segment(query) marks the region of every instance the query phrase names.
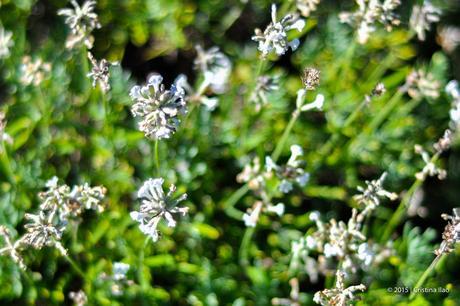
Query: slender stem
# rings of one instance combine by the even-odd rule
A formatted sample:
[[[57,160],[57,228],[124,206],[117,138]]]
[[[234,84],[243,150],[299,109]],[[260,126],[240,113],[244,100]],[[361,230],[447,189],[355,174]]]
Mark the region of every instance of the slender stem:
[[[84,272],[82,271],[74,260],[67,255],[68,256],[64,256],[64,257],[69,263],[78,275],[79,274],[83,279],[86,277]]]
[[[430,265],[424,272],[416,284],[413,289],[414,289],[419,288],[423,286],[425,282],[428,277],[433,271],[438,263],[438,262],[447,254],[443,253],[439,255],[435,257],[435,258]],[[414,297],[416,293],[415,290],[412,290],[412,291],[409,297],[409,300],[412,300]]]
[[[145,250],[149,242],[149,236],[146,236],[142,247],[139,254],[139,260],[138,279],[139,283],[141,286],[142,291],[144,291],[147,289],[147,285],[146,280],[144,274],[145,264],[144,266]]]
[[[247,227],[244,234],[240,248],[239,253],[239,260],[241,265],[246,266],[249,264],[248,255],[249,251],[250,243],[255,232],[255,227]]]
[[[399,102],[404,93],[403,91],[399,90],[396,91],[396,92],[384,107],[383,109],[379,111],[377,116],[372,120],[368,126],[365,131],[367,134],[371,134],[375,129],[379,127],[382,122],[387,118]]]
[[[1,142],[0,149],[0,163],[4,171],[9,182],[14,185],[16,181],[13,170],[12,169],[10,160],[8,156],[8,153],[5,146],[4,142],[5,141],[0,139],[0,144]]]
[[[232,207],[249,191],[249,187],[248,183],[246,183],[233,193],[223,204],[223,208],[226,212],[230,207]]]
[[[156,172],[158,176],[160,175],[160,171],[159,154],[159,139],[155,140],[154,149],[154,154],[155,164]]]
[[[285,144],[292,129],[296,121],[300,114],[300,113],[297,109],[292,115],[292,116],[281,138],[272,154],[271,158],[272,158],[274,162],[276,162],[280,156],[284,148]]]
[[[409,205],[410,200],[415,191],[422,185],[423,181],[424,180],[416,179],[404,196],[395,212],[392,216],[385,228],[384,234],[381,237],[381,242],[384,242],[388,240],[396,227],[399,225]],[[439,153],[435,153],[429,162],[434,163],[439,159]]]

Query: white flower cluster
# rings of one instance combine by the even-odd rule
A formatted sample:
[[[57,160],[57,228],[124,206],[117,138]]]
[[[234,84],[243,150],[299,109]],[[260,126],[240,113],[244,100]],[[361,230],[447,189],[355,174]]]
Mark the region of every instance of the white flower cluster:
[[[295,39],[289,42],[287,33],[291,30],[295,29],[301,32],[305,26],[305,22],[303,19],[299,19],[298,16],[290,14],[285,16],[279,21],[277,21],[277,9],[275,4],[272,4],[271,11],[271,15],[272,21],[263,32],[259,29],[255,29],[255,34],[251,39],[259,43],[258,48],[264,58],[268,56],[273,49],[276,54],[280,56],[285,54],[290,47],[294,51],[297,49],[300,43],[298,39]]]
[[[445,214],[442,215],[442,218],[449,222],[446,226],[442,235],[443,240],[439,248],[435,252],[436,255],[439,256],[443,254],[447,254],[455,250],[455,245],[460,242],[460,208],[453,208],[453,216]]]
[[[10,49],[13,45],[14,43],[12,39],[13,34],[9,31],[6,31],[0,24],[0,59],[4,58],[8,58],[10,55]]]
[[[345,287],[344,281],[345,273],[337,269],[336,276],[336,283],[334,288],[316,292],[314,296],[313,301],[318,304],[327,306],[332,305],[342,306],[351,305],[354,300],[356,300],[355,293],[357,290],[362,292],[366,290],[366,286],[362,284],[353,286]]]
[[[75,306],[82,306],[87,305],[88,299],[84,291],[82,290],[77,291],[79,292],[71,292],[69,293],[69,297],[73,302]]]
[[[380,198],[385,197],[393,201],[397,199],[398,195],[395,193],[389,192],[383,188],[383,183],[388,173],[384,172],[379,179],[370,181],[365,181],[366,185],[366,189],[360,186],[356,187],[361,194],[359,194],[354,196],[355,200],[364,207],[363,211],[358,215],[357,221],[360,222],[368,215],[380,205]]]
[[[43,80],[47,77],[51,70],[51,63],[43,62],[40,58],[33,61],[30,56],[25,56],[22,61],[21,69],[21,76],[20,80],[23,85],[27,86],[32,84],[36,86],[40,85]]]
[[[398,26],[400,23],[399,17],[394,12],[401,3],[400,0],[384,0],[383,3],[379,0],[355,0],[358,5],[358,10],[354,12],[342,12],[339,16],[342,23],[346,23],[357,27],[357,39],[360,44],[365,44],[368,40],[371,34],[377,30],[376,24],[378,23],[382,24],[388,32],[392,30],[394,26]]]
[[[68,226],[69,217],[75,217],[80,215],[84,208],[102,210],[101,202],[104,197],[106,192],[104,187],[91,187],[87,184],[80,186],[76,186],[71,190],[69,186],[65,185],[58,185],[58,177],[54,177],[46,183],[47,191],[39,193],[39,197],[41,201],[40,209],[37,214],[32,214],[26,213],[24,217],[30,222],[25,225],[26,233],[13,243],[9,232],[5,227],[1,227],[0,235],[4,237],[6,247],[0,250],[0,254],[8,254],[21,268],[25,269],[25,265],[20,255],[20,251],[25,248],[30,247],[37,249],[41,249],[44,247],[56,247],[62,255],[67,256],[67,251],[61,243],[62,235]]]
[[[130,265],[125,263],[119,262],[114,262],[112,266],[112,274],[102,273],[98,278],[110,286],[110,291],[113,296],[120,296],[123,294],[125,287],[134,285],[133,281],[129,279],[127,274],[130,268]]]
[[[92,79],[92,87],[96,87],[98,83],[101,89],[105,93],[109,91],[111,87],[110,88],[109,78],[110,76],[109,69],[111,65],[117,65],[109,62],[105,59],[103,59],[98,62],[90,52],[88,52],[87,55],[92,65],[91,72],[88,73],[87,76]]]
[[[67,8],[58,10],[58,15],[66,17],[65,22],[70,28],[72,33],[67,39],[66,46],[68,49],[72,49],[83,42],[89,50],[93,45],[94,39],[91,34],[93,30],[101,27],[97,15],[94,11],[97,2],[92,0],[85,1],[81,7],[75,0],[71,0],[71,3],[74,9]]]
[[[452,80],[446,85],[445,89],[446,93],[452,97],[453,98],[452,102],[452,106],[450,112],[451,124],[454,130],[458,130],[460,127],[460,87],[458,81],[454,80]]]
[[[203,75],[205,80],[204,81],[211,89],[214,93],[219,94],[225,92],[232,69],[232,65],[230,59],[226,55],[221,52],[218,47],[213,47],[205,51],[199,44],[196,48],[197,52],[197,56],[194,62],[195,68],[200,71]]]
[[[308,183],[310,176],[303,168],[303,161],[297,159],[303,155],[303,151],[301,147],[297,145],[292,145],[290,149],[291,151],[291,155],[289,159],[285,165],[278,165],[273,161],[271,157],[267,156],[265,159],[265,165],[267,173],[273,173],[281,180],[278,187],[281,192],[285,193],[289,193],[293,188],[293,183],[297,183],[299,186],[304,187]]]
[[[256,112],[259,112],[262,108],[264,106],[268,104],[267,94],[277,91],[279,88],[279,76],[272,76],[265,75],[258,77],[257,81],[256,86],[249,100],[254,103]]]
[[[460,44],[460,29],[459,27],[451,26],[442,26],[438,31],[438,37],[437,42],[442,46],[443,50],[447,53],[451,53],[455,51],[456,49]]]
[[[411,29],[416,33],[419,40],[425,40],[426,36],[426,31],[430,31],[431,24],[438,22],[440,20],[441,10],[432,5],[430,1],[424,1],[422,5],[416,5],[413,7],[409,23]]]
[[[263,211],[276,214],[277,216],[283,216],[285,207],[283,203],[279,203],[275,205],[266,202],[260,201],[256,201],[253,206],[253,207],[248,209],[243,215],[243,219],[245,226],[250,227],[256,227],[261,213]]]
[[[436,80],[432,74],[425,71],[425,70],[420,69],[412,71],[406,78],[406,81],[400,90],[406,91],[410,97],[416,99],[420,99],[425,97],[435,99],[439,97],[441,84],[438,80]]]
[[[357,210],[353,209],[351,217],[347,223],[341,221],[337,222],[334,218],[327,223],[323,223],[318,212],[311,213],[310,219],[316,223],[317,231],[302,238],[298,241],[293,242],[291,248],[292,252],[291,267],[298,268],[300,258],[305,264],[306,270],[312,281],[317,280],[318,271],[326,275],[335,262],[341,262],[341,267],[344,271],[348,271],[354,273],[360,269],[367,270],[372,264],[377,264],[390,255],[391,250],[376,244],[368,242],[365,236],[361,231],[362,223],[358,221],[359,217]],[[308,255],[313,252],[318,254],[318,262],[315,266],[313,258]]]
[[[178,204],[187,199],[187,194],[182,194],[181,196],[174,198],[173,194],[176,190],[176,185],[171,184],[168,192],[165,194],[162,186],[164,182],[163,178],[152,178],[144,182],[144,183],[138,192],[138,198],[141,199],[141,203],[139,211],[132,211],[130,215],[132,219],[140,224],[139,227],[142,232],[150,237],[155,242],[159,239],[159,233],[157,227],[162,218],[165,218],[169,227],[176,227],[176,222],[171,214],[179,213],[185,216],[188,212],[188,207],[178,207]]]
[[[419,145],[415,145],[414,148],[415,152],[420,155],[425,163],[424,167],[421,171],[416,173],[415,176],[418,180],[424,181],[428,176],[432,177],[437,175],[438,179],[442,180],[446,178],[447,174],[446,170],[439,168],[435,163],[435,162],[432,157],[430,157],[429,153],[423,149],[423,147]]]
[[[296,0],[296,4],[297,8],[300,12],[302,16],[307,17],[313,12],[316,11],[317,7],[319,4],[321,0]]]
[[[186,113],[186,103],[184,99],[185,93],[184,89],[174,84],[171,86],[170,90],[166,90],[162,83],[163,79],[160,74],[154,74],[148,80],[146,85],[142,86],[134,86],[130,92],[130,96],[134,103],[131,110],[134,117],[141,117],[142,120],[139,123],[139,129],[149,138],[158,139],[169,138],[176,130],[180,122],[178,116]]]
[[[91,187],[86,183],[82,185],[75,185],[72,189],[66,185],[58,185],[58,177],[54,177],[46,183],[47,191],[42,192],[38,195],[41,201],[40,210],[51,210],[55,209],[58,213],[61,220],[66,220],[70,217],[77,217],[81,215],[85,209],[88,210],[95,210],[100,213],[104,210],[102,203],[106,193],[106,188],[102,186]]]
[[[2,142],[3,141],[9,143],[10,145],[13,141],[12,137],[7,133],[6,132],[5,130],[7,122],[5,118],[5,114],[4,113],[0,111],[0,142]],[[1,150],[0,148],[0,152],[1,154]]]

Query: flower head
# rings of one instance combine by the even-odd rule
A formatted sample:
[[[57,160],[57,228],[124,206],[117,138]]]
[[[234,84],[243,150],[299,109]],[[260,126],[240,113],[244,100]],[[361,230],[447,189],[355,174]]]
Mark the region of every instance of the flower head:
[[[94,38],[92,37],[91,33],[93,30],[101,27],[97,15],[94,11],[97,2],[92,0],[85,1],[81,7],[75,0],[71,0],[71,3],[74,9],[67,8],[58,10],[58,15],[66,17],[65,22],[70,28],[72,33],[67,40],[66,47],[71,49],[82,42],[90,49],[92,48]]]
[[[88,300],[88,299],[84,291],[82,290],[77,291],[79,292],[71,292],[69,293],[69,297],[72,301],[73,300],[75,306],[83,306],[87,304]]]
[[[423,181],[425,180],[427,176],[437,176],[439,180],[445,179],[445,178],[447,174],[446,170],[439,168],[435,163],[435,162],[434,158],[430,157],[429,153],[424,150],[420,145],[415,145],[414,149],[417,154],[421,155],[422,158],[425,163],[425,165],[421,172],[416,173],[415,177],[419,180]]]
[[[30,56],[25,56],[22,61],[21,70],[21,77],[20,79],[21,83],[27,86],[32,84],[37,87],[46,77],[50,73],[51,69],[51,64],[44,62],[40,59],[34,60],[34,62]]]
[[[317,69],[315,68],[309,67],[304,69],[303,75],[301,78],[303,83],[306,90],[315,90],[318,85],[319,85],[321,72]]]
[[[385,197],[391,200],[396,200],[398,196],[394,193],[386,191],[383,187],[383,183],[388,173],[384,172],[379,179],[365,182],[367,186],[365,188],[358,186],[358,190],[361,194],[357,195],[354,197],[357,202],[365,207],[359,216],[363,218],[371,212],[378,206],[380,205],[380,198]]]
[[[312,12],[316,11],[317,7],[321,0],[296,0],[296,4],[297,8],[300,12],[302,16],[306,17],[310,16],[311,12]]]
[[[170,90],[166,90],[162,83],[163,79],[161,75],[155,74],[148,79],[147,85],[141,86],[134,86],[130,92],[130,97],[133,99],[134,103],[131,109],[133,116],[143,119],[139,122],[139,129],[149,138],[158,139],[169,138],[176,130],[180,122],[178,118],[179,115],[186,113],[186,104],[184,98],[185,93],[183,88],[173,85],[171,86]]]
[[[5,132],[5,130],[7,122],[5,118],[5,113],[4,113],[0,111],[0,142],[4,141],[11,144],[13,141],[13,140],[9,134]],[[0,152],[1,154],[1,150],[0,148]]]
[[[416,33],[419,40],[425,40],[426,36],[426,31],[429,31],[432,23],[436,23],[440,20],[441,10],[432,5],[430,1],[424,1],[423,5],[415,5],[412,10],[412,12],[409,23],[412,30]]]
[[[359,7],[357,11],[353,12],[343,12],[339,15],[341,22],[350,24],[357,27],[357,37],[359,43],[364,44],[368,41],[370,34],[377,30],[377,24],[379,23],[383,25],[387,31],[392,31],[393,27],[399,25],[400,21],[398,17],[394,12],[400,4],[400,0],[385,0],[382,4],[380,0],[356,0]]]
[[[442,215],[442,218],[449,222],[446,226],[442,235],[443,240],[439,248],[435,252],[436,255],[439,256],[443,254],[448,254],[454,250],[456,244],[460,242],[460,208],[454,208],[453,211],[453,216],[445,214]]]
[[[91,72],[87,74],[88,78],[92,78],[92,86],[95,87],[99,84],[101,89],[105,93],[109,91],[111,87],[110,88],[109,77],[110,77],[109,70],[110,66],[115,64],[110,63],[105,59],[103,59],[98,62],[90,52],[87,53],[88,57],[92,65]]]
[[[335,288],[329,289],[325,289],[321,291],[316,292],[313,299],[315,303],[322,305],[330,305],[345,306],[350,305],[350,302],[356,300],[355,293],[357,291],[365,291],[367,287],[362,284],[354,286],[345,287],[344,280],[345,273],[339,270],[336,273],[336,281]]]
[[[255,109],[258,113],[263,106],[268,104],[267,94],[275,91],[279,89],[279,76],[270,76],[264,75],[259,77],[258,77],[257,81],[256,86],[253,93],[252,93],[250,101],[255,103]]]
[[[19,240],[13,243],[12,240],[10,232],[5,226],[1,225],[0,228],[0,237],[3,237],[4,242],[5,246],[2,248],[0,248],[0,255],[6,254],[10,256],[13,261],[18,264],[20,268],[25,270],[26,266],[22,257],[19,252],[20,243],[21,243]]]
[[[140,223],[140,230],[145,234],[151,237],[153,241],[157,241],[159,237],[159,233],[157,227],[162,218],[165,218],[169,227],[176,227],[176,222],[171,214],[180,213],[184,216],[188,211],[188,207],[178,207],[178,204],[186,199],[188,195],[184,194],[176,198],[172,196],[176,190],[176,186],[171,184],[168,192],[165,194],[162,186],[164,182],[163,178],[148,179],[139,190],[138,193],[138,198],[141,199],[141,203],[139,211],[132,211],[130,215],[132,219]]]
[[[434,78],[432,74],[425,71],[426,70],[419,69],[411,72],[406,78],[405,84],[402,88],[402,90],[407,91],[408,95],[412,98],[416,99],[420,99],[424,97],[435,99],[439,97],[440,93],[440,82]]]
[[[293,29],[297,29],[300,33],[305,25],[305,21],[292,14],[287,15],[279,21],[277,21],[277,12],[276,5],[272,3],[271,12],[272,21],[263,32],[259,29],[255,29],[255,34],[251,39],[259,43],[258,48],[262,53],[262,57],[266,57],[273,49],[277,55],[284,55],[286,51],[290,48],[294,51],[297,49],[300,43],[298,39],[296,39],[289,41],[287,36],[287,32]]]
[[[7,31],[0,25],[0,59],[4,58],[8,58],[10,55],[10,49],[13,45],[12,34],[11,32]]]
[[[266,165],[265,165],[267,172],[274,172],[281,181],[278,187],[281,192],[285,193],[289,193],[293,188],[293,182],[297,183],[299,186],[303,187],[308,183],[310,175],[301,167],[303,165],[303,161],[297,159],[303,155],[303,151],[301,147],[297,145],[293,145],[291,148],[291,155],[286,165],[281,166],[276,164],[271,157],[267,156],[266,159]]]
[[[67,256],[67,250],[62,245],[60,241],[67,224],[65,221],[55,217],[56,213],[56,209],[53,209],[49,211],[40,210],[38,214],[33,214],[25,213],[25,219],[31,221],[24,226],[27,232],[21,239],[23,243],[37,249],[41,249],[45,246],[50,247],[55,247],[60,251],[63,256]]]
[[[230,59],[220,51],[218,47],[213,47],[205,51],[199,44],[196,48],[197,52],[197,56],[194,62],[195,66],[195,69],[199,70],[204,75],[205,81],[209,85],[213,92],[218,94],[222,93],[226,90],[229,77],[230,77],[232,66]]]

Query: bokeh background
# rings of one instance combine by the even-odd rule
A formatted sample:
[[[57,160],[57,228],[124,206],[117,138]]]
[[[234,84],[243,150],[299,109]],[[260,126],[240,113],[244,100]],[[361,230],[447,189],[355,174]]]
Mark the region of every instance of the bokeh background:
[[[418,103],[406,95],[379,129],[364,137],[357,137],[362,129],[380,110],[414,67],[425,67],[444,85],[451,79],[460,77],[460,51],[444,52],[436,30],[447,25],[460,26],[460,4],[456,1],[434,1],[444,12],[440,22],[434,25],[425,42],[420,42],[407,31],[410,10],[415,1],[404,1],[399,11],[403,25],[390,33],[378,30],[364,47],[354,42],[352,28],[339,22],[337,15],[340,11],[354,9],[354,1],[324,1],[307,21],[299,50],[271,62],[269,71],[282,75],[281,89],[270,96],[271,106],[259,114],[243,100],[247,85],[254,78],[258,56],[257,45],[250,40],[256,27],[264,28],[270,20],[270,1],[98,0],[96,11],[103,27],[95,31],[94,56],[121,63],[111,69],[112,92],[103,100],[100,90],[93,90],[87,77],[88,65],[84,48],[69,51],[63,47],[69,30],[56,10],[71,5],[66,1],[1,0],[0,17],[2,26],[14,34],[14,43],[10,57],[0,61],[0,108],[7,113],[7,131],[15,140],[2,156],[0,172],[0,222],[22,234],[24,213],[38,208],[37,193],[43,190],[46,181],[55,175],[69,185],[87,182],[108,187],[107,210],[102,213],[88,213],[63,241],[86,275],[83,279],[52,249],[26,253],[29,271],[23,272],[7,257],[0,257],[0,300],[2,305],[69,305],[68,292],[84,289],[92,305],[270,305],[271,298],[289,296],[290,242],[313,226],[306,213],[316,210],[336,219],[348,219],[357,185],[388,171],[386,185],[391,191],[402,192],[410,186],[424,162],[412,151],[415,143],[429,148],[449,125],[450,100],[441,87],[439,99],[425,99]],[[228,91],[219,97],[219,106],[213,113],[201,108],[190,114],[174,137],[160,144],[161,171],[166,180],[177,185],[180,192],[188,192],[190,212],[174,230],[163,227],[164,236],[159,242],[145,246],[143,235],[128,215],[137,205],[136,192],[143,181],[154,175],[153,143],[143,137],[130,113],[129,89],[153,72],[161,73],[169,85],[180,72],[186,74],[192,84],[201,77],[193,68],[196,45],[217,46],[232,60],[233,70]],[[307,166],[322,161],[307,187],[282,199],[288,208],[282,218],[262,216],[250,249],[250,266],[242,267],[237,256],[246,227],[239,217],[255,200],[250,194],[236,204],[237,212],[226,210],[222,203],[241,186],[235,179],[250,156],[270,154],[290,118],[303,67],[314,66],[321,70],[322,80],[318,91],[326,96],[324,112],[303,113],[289,140],[290,144],[297,143],[305,149]],[[387,286],[413,285],[431,261],[445,223],[439,216],[460,204],[460,149],[458,142],[441,159],[449,175],[443,182],[431,177],[423,184],[422,208],[414,209],[393,237],[397,254],[382,266],[356,275],[355,279],[369,285],[361,305],[408,305],[407,296],[386,293]],[[426,286],[449,286],[451,294],[419,295],[412,305],[460,305],[459,279],[460,254],[457,250],[444,262]],[[53,67],[40,86],[25,86],[20,83],[20,65],[25,54],[41,58]],[[126,287],[122,296],[111,295],[110,284],[100,279],[117,260],[130,264],[129,276],[135,283]],[[354,125],[342,131],[341,124],[379,80],[385,83],[389,92],[366,108]],[[314,285],[301,272],[299,276],[304,304],[310,306],[314,292],[324,288],[324,278]],[[371,232],[376,238],[398,203],[385,203],[378,211]],[[317,149],[334,133],[340,133],[341,141],[328,156],[319,156]],[[286,160],[289,154],[287,147],[282,158]],[[346,52],[353,43],[355,52]]]

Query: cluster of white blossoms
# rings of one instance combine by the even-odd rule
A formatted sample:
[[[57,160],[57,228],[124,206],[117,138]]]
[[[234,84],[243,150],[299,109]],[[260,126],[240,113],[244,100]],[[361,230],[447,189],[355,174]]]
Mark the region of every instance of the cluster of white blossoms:
[[[88,299],[84,291],[82,290],[80,290],[76,292],[71,291],[68,296],[73,302],[75,306],[82,306],[87,305]]]
[[[209,86],[214,93],[219,94],[223,93],[226,91],[228,83],[232,68],[231,60],[224,54],[220,51],[218,47],[213,47],[205,51],[200,45],[196,46],[197,56],[194,62],[195,68],[203,74],[204,78],[204,83]]]
[[[255,109],[258,113],[262,108],[264,106],[268,104],[267,94],[277,91],[279,88],[279,82],[280,76],[272,76],[264,75],[259,77],[258,77],[255,88],[250,97],[250,101],[255,104]]]
[[[112,295],[117,296],[121,296],[123,293],[125,288],[134,284],[133,280],[128,279],[128,275],[127,274],[130,268],[130,265],[125,263],[119,262],[114,262],[112,266],[112,273],[109,275],[105,272],[100,275],[99,279],[109,284]]]
[[[284,213],[285,207],[283,203],[279,203],[274,205],[268,201],[256,201],[253,206],[246,211],[243,215],[243,221],[247,227],[256,227],[261,213],[264,212],[273,213],[281,217]]]
[[[300,299],[300,297],[299,282],[297,278],[293,278],[289,281],[290,287],[291,285],[290,297],[288,298],[273,298],[271,301],[272,305],[277,306],[275,305],[292,306],[301,306]]]
[[[407,92],[410,97],[415,99],[428,98],[435,99],[439,97],[441,84],[432,74],[422,69],[414,70],[406,77],[406,82],[401,88],[402,91]]]
[[[385,0],[382,2],[379,0],[355,0],[358,5],[358,10],[354,12],[344,12],[340,13],[339,17],[342,23],[346,23],[358,28],[357,29],[357,39],[360,44],[365,44],[368,40],[371,34],[377,30],[377,23],[382,24],[388,32],[392,30],[394,26],[398,26],[400,23],[399,17],[394,12],[401,3],[400,0]]]
[[[419,145],[415,145],[414,148],[415,152],[421,156],[425,164],[424,168],[419,172],[418,171],[415,175],[416,179],[423,181],[429,176],[430,177],[436,176],[439,178],[438,179],[442,180],[446,178],[447,174],[446,170],[443,169],[437,166],[435,162],[436,160],[435,159],[431,157],[429,153],[423,149],[423,147]],[[438,151],[435,156],[439,155],[442,152]]]
[[[302,16],[307,17],[313,12],[316,11],[317,7],[319,4],[321,0],[296,0],[296,6],[297,8],[300,12]]]
[[[44,247],[56,247],[62,255],[67,256],[67,251],[61,243],[62,236],[68,225],[69,218],[78,216],[82,213],[83,209],[96,209],[102,211],[101,201],[103,200],[106,191],[104,187],[91,187],[87,184],[76,186],[71,190],[69,186],[65,185],[58,185],[58,178],[54,177],[46,183],[47,190],[38,194],[41,204],[37,214],[32,214],[26,213],[24,218],[30,222],[25,225],[26,233],[13,243],[9,232],[5,227],[1,226],[0,236],[3,236],[6,246],[0,250],[0,254],[8,254],[21,268],[25,269],[25,265],[20,255],[20,250],[30,247],[37,249],[41,249]]]
[[[277,21],[277,9],[275,4],[272,4],[271,9],[271,15],[272,21],[264,31],[257,29],[255,31],[255,35],[251,38],[258,43],[258,48],[264,58],[266,57],[274,50],[276,54],[280,56],[285,54],[290,47],[294,51],[297,49],[300,43],[298,39],[295,39],[289,42],[287,33],[291,30],[295,29],[301,32],[305,25],[305,21],[297,16],[298,15],[288,14],[279,21]]]
[[[175,133],[180,121],[178,116],[186,113],[185,90],[175,84],[171,85],[170,90],[166,90],[162,83],[163,79],[161,75],[154,74],[148,78],[147,84],[141,86],[135,85],[130,92],[130,97],[134,102],[131,111],[134,117],[139,117],[142,119],[139,123],[139,129],[144,133],[146,137],[154,139],[161,139],[168,138]]]
[[[451,253],[455,249],[455,245],[460,242],[460,208],[453,208],[453,216],[445,214],[444,213],[441,217],[449,223],[446,226],[442,235],[443,240],[439,248],[434,252],[438,256],[445,254]]]
[[[354,196],[355,200],[364,207],[364,208],[360,214],[358,214],[357,219],[358,222],[362,222],[364,218],[377,208],[380,204],[380,199],[385,197],[393,201],[397,199],[398,195],[395,193],[387,191],[383,187],[383,183],[388,173],[384,172],[379,179],[370,181],[365,181],[366,185],[366,188],[359,186],[357,188],[360,194]]]
[[[67,8],[58,10],[58,15],[66,17],[64,22],[71,28],[71,34],[67,39],[66,48],[72,49],[81,45],[82,42],[89,50],[93,47],[94,38],[91,34],[93,30],[101,27],[97,15],[94,11],[97,2],[92,0],[85,1],[81,7],[75,0],[71,0],[71,3],[74,9]]]
[[[460,87],[458,81],[454,80],[452,80],[446,85],[445,90],[448,95],[452,97],[452,104],[450,112],[451,123],[452,127],[454,130],[458,130],[460,127]]]
[[[5,130],[7,122],[5,118],[5,113],[4,113],[0,111],[0,142],[5,142],[11,144],[13,141],[12,137],[7,133],[6,132]],[[1,152],[1,145],[0,147],[0,154]]]
[[[303,156],[303,151],[301,147],[297,145],[292,145],[290,149],[291,155],[289,159],[285,165],[279,165],[274,162],[270,156],[265,157],[265,165],[267,173],[274,173],[280,180],[278,187],[279,190],[284,193],[288,193],[293,190],[293,183],[297,183],[300,187],[304,187],[308,182],[311,175],[303,170],[304,162],[298,158]]]
[[[40,59],[32,60],[31,56],[25,56],[22,60],[22,64],[20,69],[21,73],[21,77],[20,80],[23,85],[27,86],[32,84],[36,86],[40,85],[43,80],[47,77],[51,70],[51,63],[44,62]]]
[[[430,30],[431,24],[438,22],[440,20],[441,10],[432,5],[430,1],[423,1],[423,5],[417,5],[413,6],[411,15],[409,23],[411,29],[416,33],[419,40],[425,40],[426,36],[426,32]]]
[[[345,287],[344,280],[345,273],[339,270],[336,273],[336,280],[335,287],[331,289],[325,289],[321,291],[316,292],[314,296],[313,301],[318,304],[328,306],[328,305],[343,306],[352,305],[352,302],[356,300],[355,292],[360,291],[362,292],[366,290],[366,286],[362,284],[353,286]]]
[[[451,54],[449,53],[453,53],[460,44],[460,27],[450,26],[444,26],[439,28],[438,32],[437,41],[442,47],[445,52]]]
[[[109,70],[110,66],[117,64],[115,63],[111,63],[104,59],[103,59],[98,62],[90,52],[88,52],[87,55],[92,65],[91,72],[88,73],[87,76],[92,79],[92,87],[96,87],[98,83],[101,89],[105,93],[109,91],[111,87],[110,86],[109,79],[110,75]]]
[[[14,43],[12,39],[12,34],[10,31],[6,31],[0,24],[0,59],[4,58],[8,58],[10,55],[10,49],[13,45]]]
[[[179,213],[185,216],[188,212],[188,207],[178,207],[178,204],[187,199],[187,194],[183,194],[178,197],[173,197],[173,194],[176,190],[176,185],[171,184],[166,195],[163,189],[164,178],[152,178],[144,182],[144,183],[138,192],[138,197],[141,201],[139,211],[132,211],[130,215],[132,219],[140,224],[139,227],[142,232],[150,237],[155,243],[158,239],[160,234],[157,228],[162,218],[166,219],[168,227],[174,227],[177,225],[172,215]]]

